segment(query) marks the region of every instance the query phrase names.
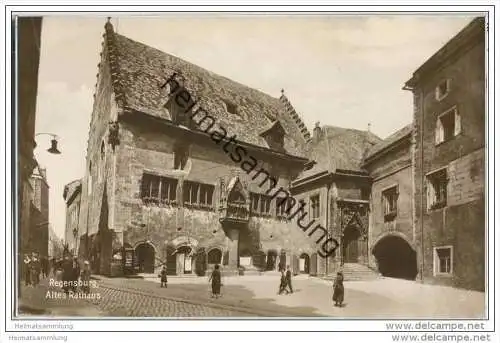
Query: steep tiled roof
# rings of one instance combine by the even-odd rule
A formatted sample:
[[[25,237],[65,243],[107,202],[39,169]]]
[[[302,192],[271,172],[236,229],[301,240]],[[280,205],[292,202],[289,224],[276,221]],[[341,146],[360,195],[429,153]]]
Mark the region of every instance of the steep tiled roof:
[[[413,128],[413,124],[409,124],[392,134],[388,137],[382,141],[375,145],[370,148],[367,153],[365,159],[369,159],[378,153],[389,147],[403,138],[407,136],[411,135],[412,130]]]
[[[79,180],[75,180],[69,183],[64,186],[63,197],[66,201],[70,201],[68,200],[71,199],[73,195],[77,190],[81,190],[81,186],[82,182],[81,179],[77,179]]]
[[[111,71],[116,100],[119,106],[138,111],[171,121],[171,115],[164,106],[168,95],[160,87],[172,74],[177,73],[184,79],[184,85],[198,104],[212,116],[216,118],[218,124],[227,130],[229,136],[234,134],[238,140],[261,147],[269,148],[267,142],[259,135],[274,121],[278,119],[287,133],[284,144],[286,152],[292,155],[304,157],[309,133],[285,97],[275,98],[263,93],[211,72],[175,56],[163,52],[115,33],[111,24],[106,23],[105,43],[109,50]],[[237,106],[237,114],[229,113],[226,108],[228,102]]]
[[[364,155],[367,149],[382,141],[379,137],[368,131],[364,131],[330,126],[325,126],[322,128],[317,128],[314,130],[321,130],[318,139],[314,138],[311,143],[311,159],[317,162],[311,169],[304,172],[299,178],[302,179],[316,174],[323,171],[333,172],[338,169],[357,171],[362,171],[361,167]]]

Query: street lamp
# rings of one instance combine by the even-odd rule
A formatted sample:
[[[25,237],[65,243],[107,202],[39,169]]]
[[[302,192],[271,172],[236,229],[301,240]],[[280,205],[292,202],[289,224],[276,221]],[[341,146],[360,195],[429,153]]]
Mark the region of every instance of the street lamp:
[[[34,136],[36,137],[40,135],[49,135],[52,137],[51,142],[51,146],[47,151],[52,154],[61,154],[61,152],[59,151],[57,146],[58,142],[58,138],[55,134],[49,133],[39,133]]]

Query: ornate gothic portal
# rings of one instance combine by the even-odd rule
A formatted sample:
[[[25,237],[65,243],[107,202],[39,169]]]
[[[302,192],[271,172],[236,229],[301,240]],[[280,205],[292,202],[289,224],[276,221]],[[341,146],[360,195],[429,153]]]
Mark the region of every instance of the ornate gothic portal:
[[[238,177],[233,177],[226,188],[222,179],[220,185],[221,194],[219,213],[219,220],[226,234],[228,245],[228,269],[236,271],[239,265],[240,233],[245,232],[248,228],[250,209],[249,197],[245,187]]]
[[[347,263],[355,263],[368,264],[368,243],[367,239],[368,233],[368,204],[363,203],[339,202],[339,208],[341,212],[341,247],[342,245],[341,256],[342,264]]]

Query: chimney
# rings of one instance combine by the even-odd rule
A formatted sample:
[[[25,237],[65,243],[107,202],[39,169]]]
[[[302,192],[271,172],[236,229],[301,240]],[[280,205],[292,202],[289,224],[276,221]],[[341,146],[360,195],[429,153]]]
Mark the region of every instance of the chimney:
[[[320,126],[320,122],[316,122],[313,131],[313,139],[314,141],[318,141],[321,138],[322,134],[322,130]]]

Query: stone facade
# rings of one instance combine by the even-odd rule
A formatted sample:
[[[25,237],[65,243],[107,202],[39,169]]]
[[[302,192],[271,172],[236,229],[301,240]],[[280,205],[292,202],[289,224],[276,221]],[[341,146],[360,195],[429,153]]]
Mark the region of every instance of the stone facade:
[[[22,256],[34,250],[30,243],[30,234],[31,222],[30,215],[33,190],[29,179],[36,164],[33,153],[36,144],[34,138],[35,133],[36,103],[40,50],[39,52],[42,21],[42,17],[17,17],[17,49],[18,53],[17,68],[18,75],[17,84],[12,86],[17,88],[19,101],[17,105],[18,121],[18,131],[16,137],[19,149],[17,155],[18,178],[17,193],[18,199],[17,206],[19,215],[16,219],[18,231],[17,236],[19,249],[18,254],[19,270],[22,270]]]
[[[37,253],[44,257],[48,256],[49,234],[49,188],[46,176],[46,170],[39,167],[36,167],[30,179],[31,188],[33,189],[30,213],[30,231],[29,240],[32,251]]]
[[[63,197],[66,204],[66,208],[65,229],[64,238],[65,242],[68,246],[69,251],[73,253],[73,254],[77,254],[80,241],[78,234],[78,225],[80,208],[81,200],[81,191],[82,187],[81,180],[76,180],[64,186]]]
[[[205,77],[206,88],[199,88],[203,83],[194,86],[189,90],[204,100],[203,89],[218,88],[224,83],[224,96],[226,116],[235,110],[228,107],[230,93],[241,90],[235,98],[239,119],[227,126],[227,130],[249,137],[247,141],[238,141],[257,162],[252,171],[246,170],[225,152],[225,148],[205,132],[180,126],[175,118],[176,108],[166,106],[168,111],[160,114],[156,108],[145,109],[147,99],[136,94],[149,85],[138,88],[133,81],[125,87],[123,81],[130,71],[126,63],[139,63],[141,72],[149,66],[134,51],[139,44],[115,33],[109,22],[106,26],[87,149],[87,171],[82,183],[82,193],[79,221],[80,255],[89,258],[95,273],[110,274],[124,249],[133,248],[139,271],[153,273],[165,263],[171,274],[193,273],[201,259],[208,260],[208,265],[221,262],[226,271],[238,272],[236,268],[276,270],[278,263],[291,265],[298,273],[306,253],[308,260],[316,248],[314,241],[303,232],[295,229],[276,209],[277,197],[267,202],[265,197],[271,175],[277,182],[273,187],[288,189],[291,181],[303,170],[307,159],[301,156],[308,134],[297,114],[283,95],[279,100],[218,77]],[[171,58],[173,64],[182,64],[187,85],[205,70],[147,47],[151,63],[157,56]],[[198,189],[197,200],[201,199],[201,187],[210,190],[203,202],[190,200],[190,190]],[[251,121],[261,126],[258,130],[262,139],[257,139],[244,131],[256,126]],[[146,96],[155,96],[162,84],[157,84],[159,89],[150,91]],[[179,155],[184,160],[182,168],[176,165]],[[160,106],[168,102],[168,94],[164,94]],[[237,207],[244,212],[237,214],[230,212]],[[216,107],[212,107],[214,116],[221,110]],[[150,80],[165,73],[159,71]],[[182,154],[178,151],[179,147],[186,148]],[[255,112],[251,106],[261,106]],[[206,103],[208,107],[221,104]],[[145,105],[141,107],[136,103],[142,101]],[[260,203],[254,202],[258,194]],[[147,82],[141,78],[137,82]]]
[[[415,226],[418,244],[422,253],[420,257],[422,278],[427,282],[484,290],[485,284],[485,219],[484,204],[485,142],[485,35],[484,18],[477,18],[415,72],[412,79],[406,85],[414,94],[415,147],[414,151],[415,173]],[[436,201],[434,172],[441,173],[444,182]],[[449,112],[453,115],[447,120]]]
[[[376,147],[365,160],[365,167],[369,172],[372,179],[370,202],[371,212],[369,230],[369,266],[388,276],[415,279],[418,271],[416,258],[417,250],[415,244],[415,235],[413,223],[413,173],[411,157],[412,141],[411,143],[413,125],[408,125],[385,140],[380,148]]]

